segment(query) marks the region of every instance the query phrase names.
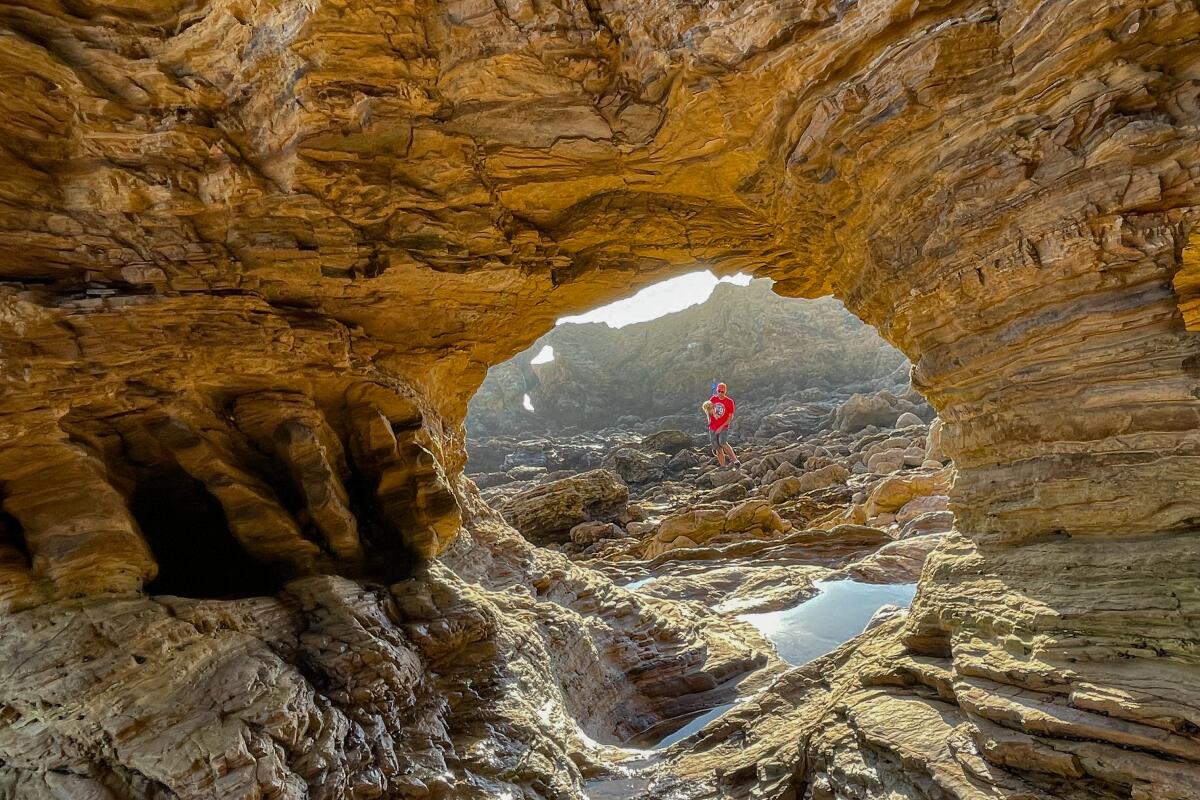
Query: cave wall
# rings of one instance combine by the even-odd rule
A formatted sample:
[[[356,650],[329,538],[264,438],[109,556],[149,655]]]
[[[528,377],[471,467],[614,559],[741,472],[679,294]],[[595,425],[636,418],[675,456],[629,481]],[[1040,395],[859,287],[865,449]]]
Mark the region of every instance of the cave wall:
[[[486,369],[528,346],[558,319],[700,263],[773,278],[781,295],[835,295],[913,360],[915,382],[945,420],[944,444],[960,470],[953,493],[958,535],[931,558],[904,641],[913,654],[947,660],[950,676],[972,690],[965,724],[1136,749],[1125,784],[1088,760],[1087,779],[1156,797],[1161,774],[1198,762],[1195,635],[1200,411],[1187,252],[1199,194],[1200,16],[1191,2],[1032,0],[687,3],[261,0],[77,2],[29,0],[0,7],[0,565],[5,640],[23,648],[45,624],[90,631],[88,603],[135,599],[160,569],[138,519],[138,487],[169,474],[221,507],[210,526],[287,582],[351,578],[396,581],[452,547],[472,504],[462,471],[462,416]],[[4,683],[6,792],[99,773],[146,796],[221,794],[185,768],[133,780],[120,752],[83,756],[65,719],[78,713],[101,742],[99,718],[137,692],[114,679],[110,705],[77,709],[27,675]],[[294,738],[265,736],[247,753],[215,716],[201,726],[229,765],[290,765],[271,780],[296,794],[313,777]],[[1048,770],[1055,760],[1017,762],[995,751],[987,762],[1001,770]],[[222,771],[246,794],[271,771]],[[276,635],[271,623],[241,626],[260,644]],[[463,741],[434,735],[432,750],[450,752]],[[86,674],[71,656],[55,663],[71,677]],[[1071,727],[1045,721],[1050,712],[1083,721]],[[130,617],[133,638],[155,624]],[[527,773],[493,771],[532,788]],[[313,753],[343,752],[318,737]]]

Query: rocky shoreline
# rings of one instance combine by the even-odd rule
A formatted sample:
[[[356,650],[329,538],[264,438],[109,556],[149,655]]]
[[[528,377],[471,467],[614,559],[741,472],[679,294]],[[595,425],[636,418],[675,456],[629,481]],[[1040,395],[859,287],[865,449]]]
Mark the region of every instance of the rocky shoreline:
[[[575,564],[601,574],[643,596],[696,605],[733,623],[742,615],[791,609],[816,595],[818,582],[842,580],[881,584],[910,584],[916,582],[927,555],[953,526],[947,495],[954,472],[940,445],[940,423],[912,391],[881,390],[818,402],[775,401],[773,414],[756,417],[746,414],[734,439],[742,462],[738,468],[718,466],[700,433],[668,429],[644,433],[617,429],[535,439],[485,438],[468,440],[470,464],[484,470],[473,475],[484,499],[533,545],[563,554]],[[704,707],[675,706],[684,722]],[[638,424],[642,430],[656,428],[660,419]],[[713,694],[712,705],[728,699]]]

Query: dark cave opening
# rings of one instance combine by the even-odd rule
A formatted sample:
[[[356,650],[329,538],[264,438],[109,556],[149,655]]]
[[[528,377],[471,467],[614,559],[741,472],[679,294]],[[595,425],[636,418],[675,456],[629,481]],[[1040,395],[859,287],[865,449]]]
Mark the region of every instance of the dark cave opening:
[[[281,588],[281,577],[272,566],[259,563],[249,556],[233,535],[221,505],[202,483],[179,469],[151,476],[139,482],[130,501],[130,508],[159,566],[158,577],[145,588],[149,594],[165,594],[207,599],[225,599],[273,595]]]
[[[26,569],[30,568],[32,562],[25,539],[22,525],[14,516],[0,507],[0,547],[5,547],[19,559],[22,567]],[[3,500],[3,492],[0,490],[0,500]]]
[[[361,468],[351,460],[350,474],[345,482],[351,509],[357,521],[365,556],[363,579],[385,583],[396,583],[410,578],[425,568],[427,563],[416,550],[407,544],[385,507],[385,500],[377,496],[380,478]]]

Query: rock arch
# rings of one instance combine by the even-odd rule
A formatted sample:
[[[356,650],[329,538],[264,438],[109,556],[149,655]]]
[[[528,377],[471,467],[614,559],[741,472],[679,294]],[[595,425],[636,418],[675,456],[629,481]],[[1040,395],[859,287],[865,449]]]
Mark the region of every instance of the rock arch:
[[[156,569],[120,491],[121,460],[139,457],[105,430],[164,415],[218,448],[192,465],[223,490],[226,517],[245,512],[245,541],[282,551],[299,575],[358,574],[372,547],[357,540],[346,454],[372,463],[370,486],[420,557],[447,553],[472,498],[461,483],[463,411],[486,368],[526,346],[556,318],[696,264],[770,276],[784,295],[836,295],[915,361],[914,378],[946,421],[945,442],[960,468],[954,497],[959,535],[930,565],[905,638],[913,654],[944,660],[949,689],[976,732],[998,725],[1019,739],[985,753],[991,766],[1171,797],[1162,769],[1192,776],[1200,759],[1195,698],[1200,442],[1188,248],[1198,204],[1200,15],[1186,2],[1010,1],[684,4],[496,2],[60,3],[48,0],[0,8],[0,347],[3,508],[23,541],[0,540],[1,597],[9,611],[136,592]],[[301,525],[251,467],[267,456],[292,468],[308,511]],[[240,397],[300,397],[288,431],[261,435]],[[1117,745],[1135,753],[1121,768],[1104,766]]]

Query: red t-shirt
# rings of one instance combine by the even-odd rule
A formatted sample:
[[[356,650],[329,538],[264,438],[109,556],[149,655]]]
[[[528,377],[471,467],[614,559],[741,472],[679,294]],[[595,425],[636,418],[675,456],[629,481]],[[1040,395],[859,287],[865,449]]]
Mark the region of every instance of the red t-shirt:
[[[728,425],[733,414],[735,407],[734,401],[727,396],[723,398],[717,395],[713,395],[710,400],[713,404],[712,415],[709,422],[710,430],[719,431]]]

